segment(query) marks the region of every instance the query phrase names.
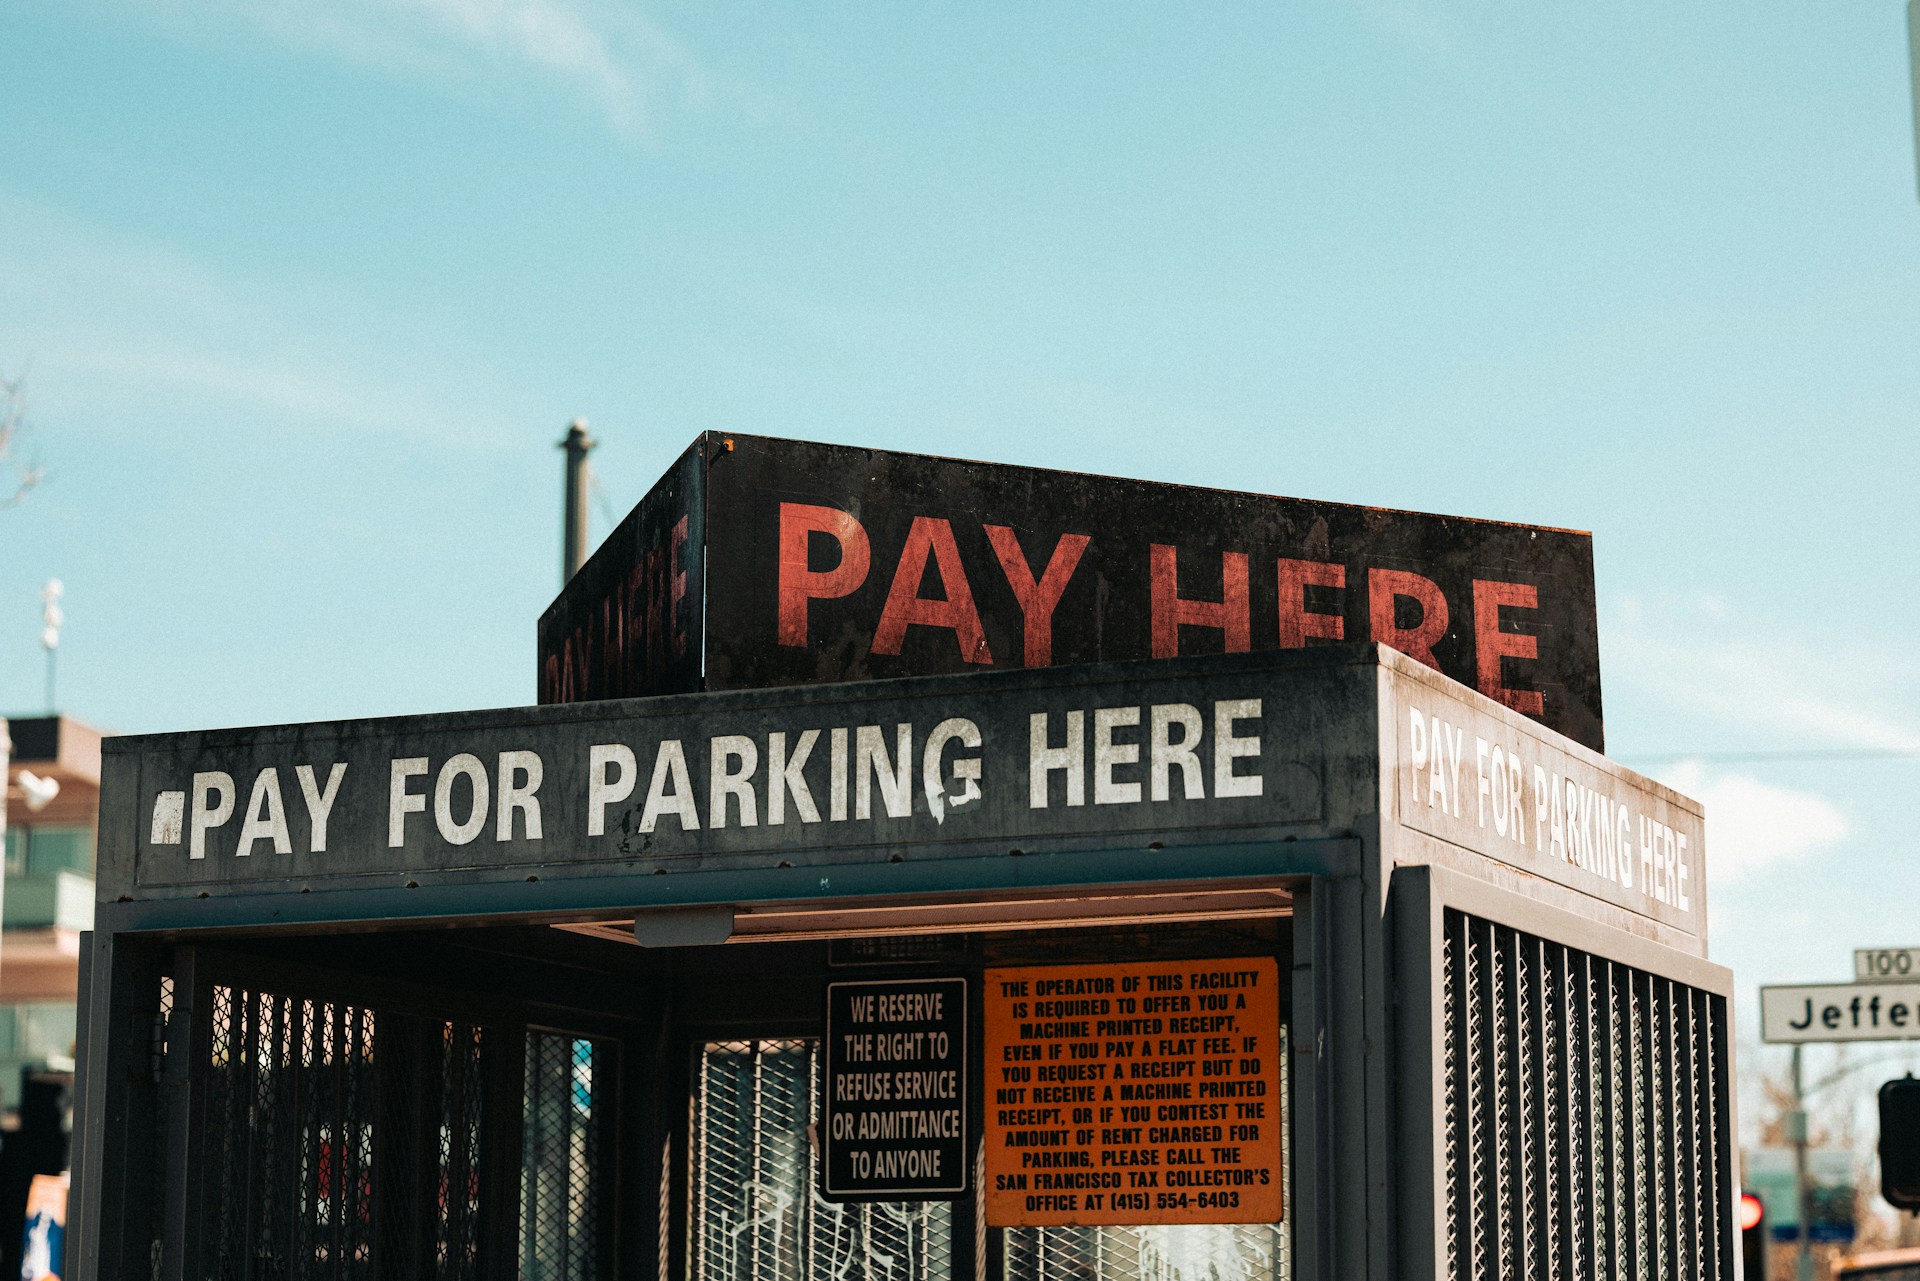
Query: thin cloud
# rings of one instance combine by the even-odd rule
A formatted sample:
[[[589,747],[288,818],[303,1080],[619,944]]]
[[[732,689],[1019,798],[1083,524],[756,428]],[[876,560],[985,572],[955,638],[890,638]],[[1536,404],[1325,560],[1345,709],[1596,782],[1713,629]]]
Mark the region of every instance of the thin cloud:
[[[1844,840],[1851,831],[1845,815],[1825,798],[1813,793],[1777,786],[1740,773],[1711,771],[1703,760],[1685,760],[1660,771],[1660,780],[1705,804],[1708,864],[1714,882],[1723,886],[1769,866],[1792,861]]]
[[[1362,0],[1355,6],[1367,25],[1399,44],[1434,60],[1451,61],[1458,57],[1466,41],[1463,30],[1457,19],[1436,6],[1403,0]]]
[[[513,439],[512,415],[477,382],[472,367],[423,357],[417,344],[403,340],[418,323],[348,294],[298,281],[269,283],[232,277],[182,253],[94,228],[0,194],[0,354],[33,361],[33,393],[43,404],[107,411],[135,424],[154,405],[194,406],[221,421],[401,433],[471,444]]]
[[[446,411],[413,388],[360,375],[348,369],[312,358],[253,356],[131,335],[107,342],[90,335],[48,363],[68,387],[88,390],[67,396],[67,403],[83,402],[90,394],[96,403],[128,410],[162,396],[168,403],[197,403],[226,407],[246,415],[264,414],[309,423],[329,423],[362,430],[405,431],[442,418]]]
[[[525,62],[576,83],[620,124],[636,122],[641,97],[639,79],[615,54],[608,39],[583,13],[555,0],[414,0],[420,10],[460,39],[493,55]]]
[[[395,76],[484,83],[505,68],[544,81],[591,105],[614,131],[631,138],[650,137],[663,103],[700,107],[707,98],[707,75],[688,49],[630,7],[601,0],[313,0],[228,0],[227,10],[276,41],[343,59]]]
[[[1906,653],[1857,635],[1822,639],[1818,644],[1765,633],[1716,597],[1650,605],[1630,597],[1618,603],[1603,630],[1608,671],[1678,707],[1704,714],[1752,739],[1755,747],[1808,744],[1920,755],[1920,685]]]

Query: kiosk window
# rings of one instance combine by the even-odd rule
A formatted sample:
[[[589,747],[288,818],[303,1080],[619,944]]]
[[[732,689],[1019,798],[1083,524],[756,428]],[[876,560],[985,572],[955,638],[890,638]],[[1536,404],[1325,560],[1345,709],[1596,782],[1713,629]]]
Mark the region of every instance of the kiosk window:
[[[691,1121],[691,1276],[694,1281],[806,1281],[814,1277],[839,1281],[950,1281],[953,1212],[947,1202],[830,1204],[818,1195],[817,1153],[810,1139],[820,1067],[818,1039],[708,1042],[699,1049]]]
[[[1004,1237],[1005,1281],[1287,1281],[1293,1275],[1285,1223],[1266,1224],[1178,1224],[1107,1227],[1007,1228]],[[1278,1042],[1281,1099],[1290,1098],[1290,1056],[1284,1025]],[[1290,1109],[1282,1109],[1281,1150],[1291,1152]],[[1292,1161],[1283,1164],[1284,1205],[1293,1204],[1291,1180]]]

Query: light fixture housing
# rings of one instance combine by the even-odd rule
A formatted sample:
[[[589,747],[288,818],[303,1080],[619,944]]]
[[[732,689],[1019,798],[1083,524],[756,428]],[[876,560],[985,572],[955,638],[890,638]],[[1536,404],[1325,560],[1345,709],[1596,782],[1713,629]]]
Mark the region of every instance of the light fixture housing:
[[[13,771],[16,789],[29,813],[37,813],[45,809],[60,792],[61,786],[57,779],[38,775],[29,770],[23,768]]]

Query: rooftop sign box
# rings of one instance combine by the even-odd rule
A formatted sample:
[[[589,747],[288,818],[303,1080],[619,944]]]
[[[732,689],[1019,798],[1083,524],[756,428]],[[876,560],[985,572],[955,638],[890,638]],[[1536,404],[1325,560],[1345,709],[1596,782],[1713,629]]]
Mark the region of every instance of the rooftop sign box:
[[[1382,642],[1597,751],[1603,746],[1591,536],[1580,532],[711,432],[698,438],[544,612],[539,624],[538,695],[541,704],[1194,654],[1298,648],[1344,640]]]

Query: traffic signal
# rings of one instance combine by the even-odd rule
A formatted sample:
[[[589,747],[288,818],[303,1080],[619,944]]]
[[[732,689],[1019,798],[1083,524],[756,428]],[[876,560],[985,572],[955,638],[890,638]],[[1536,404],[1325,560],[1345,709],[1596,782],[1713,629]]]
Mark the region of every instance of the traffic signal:
[[[1765,1212],[1762,1198],[1751,1192],[1742,1192],[1739,1206],[1739,1224],[1741,1231],[1743,1259],[1743,1274],[1747,1281],[1765,1281]]]
[[[1920,1080],[1910,1076],[1884,1083],[1878,1093],[1880,1128],[1878,1151],[1881,1169],[1882,1195],[1889,1204],[1912,1211],[1920,1211]]]

